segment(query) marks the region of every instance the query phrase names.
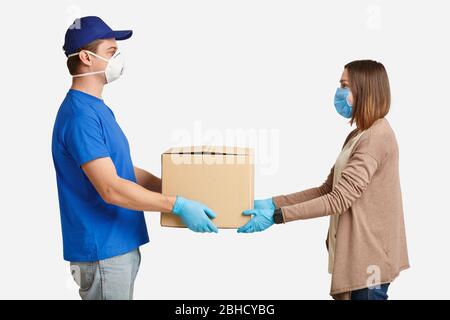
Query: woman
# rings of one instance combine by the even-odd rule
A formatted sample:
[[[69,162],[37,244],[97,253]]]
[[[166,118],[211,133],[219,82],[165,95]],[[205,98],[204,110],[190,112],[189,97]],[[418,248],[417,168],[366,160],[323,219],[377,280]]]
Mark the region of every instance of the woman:
[[[401,271],[409,267],[402,205],[402,199],[399,175],[399,152],[395,135],[386,117],[390,108],[390,89],[388,77],[384,67],[381,63],[369,60],[353,61],[346,65],[340,81],[341,87],[337,89],[334,102],[337,113],[346,118],[351,118],[350,125],[355,123],[357,128],[350,133],[345,141],[343,148],[325,183],[319,187],[288,195],[283,195],[264,200],[255,201],[254,209],[245,211],[244,215],[253,215],[252,219],[237,231],[243,233],[263,231],[275,223],[280,224],[298,220],[330,216],[330,225],[326,243],[329,254],[329,272],[332,276],[331,290],[330,294],[336,299],[345,299],[386,300],[389,285]]]

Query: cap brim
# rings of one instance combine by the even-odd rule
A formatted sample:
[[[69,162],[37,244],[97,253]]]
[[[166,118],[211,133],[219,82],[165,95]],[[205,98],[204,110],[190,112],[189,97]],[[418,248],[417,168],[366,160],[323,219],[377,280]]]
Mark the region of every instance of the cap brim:
[[[113,31],[109,33],[102,37],[103,39],[112,38],[116,39],[117,41],[126,40],[132,37],[133,31],[131,30],[123,30],[121,31]]]

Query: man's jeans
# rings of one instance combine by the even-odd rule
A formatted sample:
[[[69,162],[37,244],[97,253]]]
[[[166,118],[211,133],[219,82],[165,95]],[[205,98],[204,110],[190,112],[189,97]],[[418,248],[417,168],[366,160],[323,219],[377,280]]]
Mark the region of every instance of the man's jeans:
[[[75,262],[70,263],[71,272],[76,282],[80,288],[79,293],[83,300],[132,300],[133,296],[134,284],[141,260],[141,255],[139,249],[135,249],[129,253],[99,261],[83,263]]]
[[[388,292],[389,283],[385,284],[383,284],[378,287],[372,288],[373,289],[368,288],[352,291],[351,296],[351,300],[386,300],[388,299],[387,290]]]

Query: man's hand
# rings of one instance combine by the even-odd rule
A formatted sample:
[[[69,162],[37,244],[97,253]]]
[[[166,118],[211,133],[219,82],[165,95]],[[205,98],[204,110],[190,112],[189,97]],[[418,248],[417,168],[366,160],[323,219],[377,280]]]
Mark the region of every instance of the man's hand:
[[[217,227],[212,223],[211,219],[215,219],[216,215],[211,209],[204,205],[198,202],[186,199],[178,196],[174,206],[172,210],[173,213],[181,218],[184,224],[191,230],[195,232],[209,232],[219,233]]]

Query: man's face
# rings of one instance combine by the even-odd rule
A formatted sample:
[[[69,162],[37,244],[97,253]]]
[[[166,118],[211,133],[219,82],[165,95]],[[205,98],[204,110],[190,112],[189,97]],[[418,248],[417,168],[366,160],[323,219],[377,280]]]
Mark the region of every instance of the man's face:
[[[108,60],[115,54],[118,48],[117,43],[115,39],[104,39],[98,46],[96,54]],[[102,59],[96,59],[99,60],[105,64],[106,64],[106,62],[101,60]],[[96,64],[99,61],[95,61]]]
[[[107,64],[107,62],[92,55],[85,51],[80,51],[80,59],[82,63],[82,68],[85,70],[81,70],[81,73],[95,72],[100,71],[105,71]],[[118,49],[116,40],[114,39],[105,39],[101,41],[96,50],[95,54],[107,60],[108,60],[115,54]],[[100,76],[105,77],[104,73],[99,75]]]

